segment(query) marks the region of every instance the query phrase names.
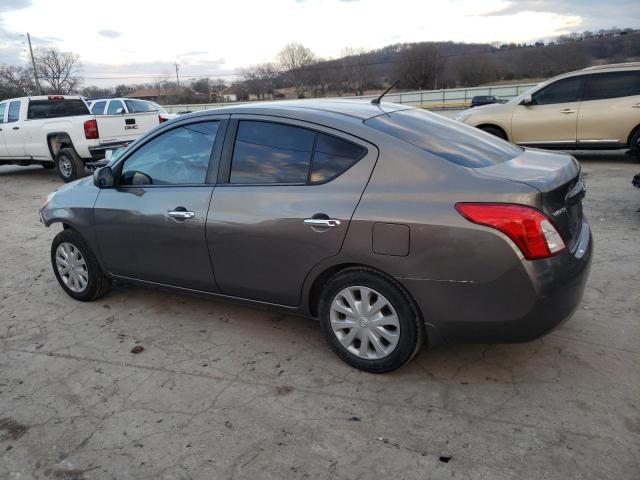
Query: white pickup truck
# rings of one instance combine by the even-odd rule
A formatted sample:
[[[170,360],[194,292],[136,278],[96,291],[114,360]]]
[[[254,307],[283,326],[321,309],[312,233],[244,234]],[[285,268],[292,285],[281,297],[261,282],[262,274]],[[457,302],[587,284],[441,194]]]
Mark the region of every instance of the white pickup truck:
[[[146,112],[115,115],[92,115],[84,99],[79,96],[38,96],[10,99],[0,102],[0,164],[11,164],[26,165],[39,164],[46,168],[55,168],[62,179],[66,182],[85,176],[86,167],[92,168],[92,163],[104,159],[106,151],[115,149],[134,140],[143,133],[166,120],[155,112]]]

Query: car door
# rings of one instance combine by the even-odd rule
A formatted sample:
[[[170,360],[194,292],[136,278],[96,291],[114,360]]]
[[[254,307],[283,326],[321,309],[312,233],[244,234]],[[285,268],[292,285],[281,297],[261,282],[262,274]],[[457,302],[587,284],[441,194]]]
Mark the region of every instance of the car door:
[[[580,106],[578,99],[583,82],[583,76],[576,76],[558,80],[546,86],[532,94],[532,103],[527,105],[521,104],[515,106],[512,117],[512,134],[514,143],[535,145],[542,144],[571,147],[575,145],[578,114]]]
[[[620,144],[626,144],[631,131],[640,123],[640,70],[631,70],[587,75],[581,98],[580,112],[578,118],[578,143],[584,147],[613,146]]]
[[[11,158],[17,159],[25,157],[25,151],[23,133],[20,128],[20,113],[23,101],[19,100],[14,100],[9,102],[8,101],[6,122],[3,126],[3,131],[7,156]]]
[[[116,188],[101,189],[94,208],[95,230],[101,256],[108,271],[117,276],[202,291],[215,292],[216,287],[205,237],[205,223],[215,180],[209,181],[207,177],[209,170],[217,172],[217,161],[226,124],[225,116],[219,116],[214,120],[192,120],[178,123],[167,130],[162,130],[124,155],[113,167],[116,178]]]
[[[6,102],[1,102],[0,105],[0,158],[7,157],[8,155],[6,146],[4,138],[4,131],[3,131],[5,127],[4,123],[5,119],[5,115],[7,104]]]
[[[223,294],[289,306],[299,305],[303,281],[313,266],[339,252],[351,218],[370,176],[378,155],[377,147],[345,134],[313,124],[264,116],[234,116],[227,133],[218,182],[214,191],[207,221],[207,237],[217,283]]]

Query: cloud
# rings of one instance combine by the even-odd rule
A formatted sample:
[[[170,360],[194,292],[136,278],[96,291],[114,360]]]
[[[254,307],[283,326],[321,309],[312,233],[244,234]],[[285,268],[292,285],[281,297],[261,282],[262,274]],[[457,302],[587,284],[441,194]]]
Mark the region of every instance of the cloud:
[[[3,0],[0,4],[0,12],[4,12],[22,9],[31,6],[33,0]]]
[[[491,17],[515,15],[525,12],[545,13],[565,16],[580,17],[581,21],[580,28],[594,30],[616,26],[624,28],[628,27],[637,28],[640,24],[640,8],[638,8],[638,0],[617,0],[614,9],[610,3],[599,0],[511,0],[504,7],[478,15],[480,16]]]
[[[114,30],[105,29],[97,31],[99,32],[97,33],[102,36],[107,38],[114,39],[119,37],[123,34],[122,33]]]

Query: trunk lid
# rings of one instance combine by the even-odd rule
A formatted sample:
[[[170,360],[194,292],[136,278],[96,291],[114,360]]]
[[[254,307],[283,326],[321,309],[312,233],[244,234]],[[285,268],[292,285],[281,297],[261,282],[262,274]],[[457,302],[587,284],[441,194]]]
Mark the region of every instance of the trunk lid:
[[[494,177],[498,177],[526,184],[540,191],[540,206],[543,212],[547,215],[563,238],[567,247],[572,248],[579,237],[583,220],[582,201],[586,190],[580,174],[581,170],[579,163],[569,154],[560,152],[552,152],[534,149],[526,149],[523,154],[511,160],[483,168],[475,169],[478,174]]]

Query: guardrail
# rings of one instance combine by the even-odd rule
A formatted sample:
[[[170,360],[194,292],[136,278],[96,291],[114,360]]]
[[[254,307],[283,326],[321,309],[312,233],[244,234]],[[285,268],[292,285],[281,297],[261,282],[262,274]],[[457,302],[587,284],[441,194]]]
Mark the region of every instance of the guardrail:
[[[506,100],[516,97],[536,85],[535,83],[518,84],[449,89],[388,93],[383,100],[388,102],[405,104],[432,110],[458,109],[469,107],[472,97],[480,95],[493,95]],[[171,113],[183,111],[199,111],[231,105],[239,105],[249,103],[257,103],[258,101],[237,102],[202,104],[165,105],[164,108]],[[365,96],[354,96],[332,97],[330,98],[373,99],[377,95],[367,95]]]

